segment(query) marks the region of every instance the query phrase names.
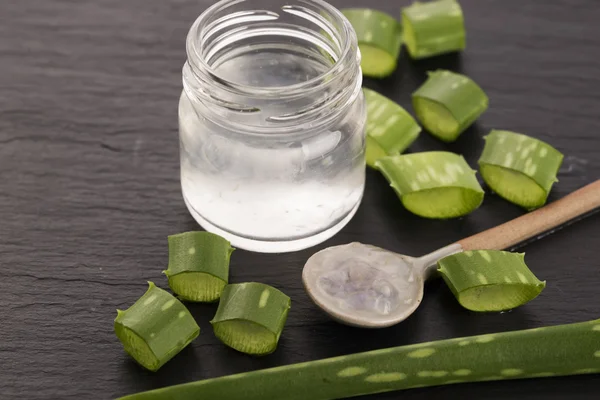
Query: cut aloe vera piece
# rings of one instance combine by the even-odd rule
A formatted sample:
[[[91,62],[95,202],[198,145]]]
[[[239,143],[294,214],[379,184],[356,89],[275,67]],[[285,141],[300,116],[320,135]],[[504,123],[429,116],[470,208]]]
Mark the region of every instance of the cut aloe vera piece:
[[[116,335],[123,345],[126,352],[143,367],[151,371],[156,371],[184,348],[199,335],[200,328],[188,310],[182,303],[169,293],[155,286],[153,282],[149,282],[149,287],[145,294],[136,301],[131,307],[124,311],[117,309],[117,316],[114,322],[114,328]]]
[[[483,200],[484,193],[475,176],[476,171],[472,170],[462,156],[448,152],[425,152],[386,157],[377,161],[375,165],[384,175],[398,195],[405,208],[414,214],[427,218],[443,219],[459,217],[470,213],[479,207]]]
[[[466,37],[463,14],[460,5],[455,0],[440,0],[428,2],[416,2],[402,10],[402,25],[404,29],[404,40],[411,58],[417,59],[463,50],[466,45]]]
[[[213,327],[215,335],[226,345],[244,353],[256,355],[263,355],[271,353],[275,350],[286,321],[291,302],[290,298],[280,291],[270,286],[254,282],[227,285],[223,291],[217,312],[211,323]]]
[[[382,78],[390,75],[396,70],[397,62],[401,49],[402,41],[402,29],[400,23],[393,17],[383,12],[365,8],[352,8],[341,10],[352,25],[357,35],[361,57],[361,68],[364,75],[376,78]]]
[[[413,105],[418,119],[425,128],[433,135],[446,142],[455,141],[488,107],[488,98],[484,91],[471,79],[463,75],[444,70],[438,70],[428,73],[428,79],[412,96]]]
[[[528,136],[508,131],[492,130],[490,134],[485,137],[486,143],[479,164],[482,177],[488,186],[501,197],[511,202],[527,209],[534,209],[544,205],[552,187],[557,180],[557,174],[563,160],[563,154],[545,142]]]
[[[228,282],[230,256],[234,249],[227,240],[215,234],[207,232],[187,232],[179,234],[168,236],[169,252],[169,262],[168,269],[164,272],[168,278],[170,288],[183,300],[202,302],[210,302],[218,300],[223,289]]]
[[[586,322],[443,340],[358,353],[320,360],[260,370],[177,385],[126,396],[120,400],[165,400],[169,399],[186,400],[208,399],[231,400],[264,400],[268,399],[303,400],[330,400],[404,389],[461,383],[548,377],[600,373],[600,319]]]
[[[367,121],[366,132],[367,136],[366,145],[366,158],[367,164],[373,168],[376,160],[387,155],[393,155],[401,153],[409,147],[417,138],[421,130],[420,126],[416,122],[410,114],[403,108],[392,100],[369,89],[363,88],[367,107]]]
[[[529,269],[524,261],[524,254],[493,250],[480,250],[462,252],[444,258],[438,262],[438,270],[460,304],[467,309],[480,312],[509,310],[520,306],[534,299],[542,292],[546,284],[538,279]]]

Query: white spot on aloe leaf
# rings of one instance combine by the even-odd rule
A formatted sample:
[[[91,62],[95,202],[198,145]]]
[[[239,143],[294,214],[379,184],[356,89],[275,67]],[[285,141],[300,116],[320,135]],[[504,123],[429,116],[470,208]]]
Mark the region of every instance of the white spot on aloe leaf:
[[[363,14],[365,18],[366,17],[367,18],[371,16],[372,12],[370,9],[366,9]]]
[[[155,333],[153,332],[151,333],[150,334],[150,338],[154,338],[155,337]]]
[[[148,305],[155,301],[157,296],[154,294],[144,300],[143,305],[147,306]]]
[[[483,274],[480,273],[476,276],[478,276],[478,280],[483,284],[485,285],[488,284],[488,280],[487,279]]]
[[[494,340],[494,336],[492,335],[484,335],[475,339],[476,342],[479,343],[488,343]]]
[[[505,167],[509,167],[513,164],[514,158],[512,153],[507,153],[503,164]]]
[[[591,329],[594,331],[600,331],[600,325],[596,325]]]
[[[470,257],[471,257],[473,256],[473,252],[471,251],[468,251],[464,252],[465,256]]]
[[[259,301],[259,308],[264,308],[266,305],[268,301],[270,294],[270,293],[269,289],[264,289],[262,293],[261,294]]]
[[[463,346],[469,345],[470,343],[469,341],[465,340],[458,343],[458,345],[462,347]]]
[[[365,379],[366,382],[375,383],[381,383],[398,381],[402,380],[406,378],[405,374],[397,372],[393,372],[389,373],[380,373],[367,376]]]
[[[381,27],[385,29],[388,25],[388,22],[386,21],[381,21],[380,24]]]
[[[536,164],[532,164],[532,165],[526,168],[525,171],[528,175],[533,175],[535,174],[537,170],[537,166]]]
[[[420,185],[416,182],[411,182],[410,186],[413,191],[417,191],[420,190]]]
[[[348,367],[338,372],[337,375],[339,377],[352,377],[360,375],[365,373],[368,369],[361,367],[354,366],[356,367]]]
[[[507,276],[505,276],[504,279],[506,283],[512,283],[512,280]]]
[[[178,313],[178,317],[180,318],[184,318],[186,316],[186,312],[185,311],[181,311]]]
[[[424,348],[422,349],[416,350],[412,352],[408,353],[408,357],[411,358],[425,358],[430,356],[436,352],[436,350],[432,348]]]
[[[595,357],[600,358],[600,350],[599,350],[595,352],[594,355]]]
[[[454,82],[451,86],[452,91],[453,90],[458,88],[459,84],[455,82],[455,84]]]
[[[170,308],[174,305],[176,300],[174,299],[172,299],[166,302],[166,303],[162,305],[161,310],[164,311],[168,310]]]
[[[373,119],[379,119],[384,112],[386,111],[387,105],[386,103],[383,103],[376,109],[372,116]]]
[[[413,20],[418,21],[424,20],[429,18],[429,15],[424,13],[422,14],[414,14],[412,17]]]
[[[527,282],[528,284],[528,281],[526,277],[520,272],[517,272],[518,277],[521,282],[526,284]]]
[[[372,32],[369,31],[365,33],[365,41],[370,42],[372,40],[372,36],[373,38]]]
[[[194,255],[196,253],[196,249],[193,247],[191,247],[188,251],[188,252],[190,255]]]
[[[454,371],[452,374],[456,376],[467,376],[471,374],[472,372],[471,370],[467,369],[461,369]]]
[[[524,371],[520,369],[510,368],[509,369],[505,369],[501,370],[501,375],[506,376],[517,376],[523,374]]]
[[[548,152],[548,150],[546,148],[542,147],[539,152],[539,156],[542,158],[546,157],[546,156]]]
[[[479,251],[480,255],[489,263],[493,262],[492,261],[490,254],[486,251]]]
[[[412,166],[413,164],[412,160],[411,160],[408,158],[406,158],[405,161],[407,165]]]
[[[428,165],[427,170],[428,171],[430,176],[435,180],[437,180],[438,176],[437,171],[436,173],[435,169]]]

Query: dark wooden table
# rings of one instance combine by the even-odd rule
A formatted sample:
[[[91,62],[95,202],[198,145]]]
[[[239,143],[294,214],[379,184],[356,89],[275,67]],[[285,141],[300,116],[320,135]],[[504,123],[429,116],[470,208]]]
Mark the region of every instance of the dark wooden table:
[[[115,309],[127,307],[145,291],[147,279],[167,287],[161,271],[167,265],[166,235],[198,228],[183,204],[179,184],[177,108],[187,28],[212,0],[1,0],[0,9],[0,399],[104,399],[176,383],[415,342],[589,320],[600,317],[600,218],[598,214],[525,247],[530,268],[549,283],[540,298],[508,314],[473,314],[461,308],[441,280],[429,283],[421,309],[404,323],[384,330],[361,330],[334,323],[312,304],[301,286],[301,266],[313,252],[327,246],[359,240],[415,256],[424,253],[522,214],[522,210],[488,193],[482,208],[466,218],[444,222],[420,219],[406,212],[381,175],[370,170],[363,204],[351,223],[337,236],[316,248],[290,254],[268,255],[237,251],[232,259],[231,280],[237,282],[256,280],[276,286],[291,296],[293,306],[277,352],[260,360],[236,352],[217,342],[208,323],[215,311],[215,305],[190,305],[203,331],[198,339],[157,373],[146,372],[133,363],[124,353],[112,330]],[[482,136],[492,128],[516,130],[547,140],[567,155],[550,200],[554,200],[600,177],[600,7],[596,0],[529,1],[463,0],[468,34],[467,52],[412,63],[404,58],[394,76],[382,81],[366,81],[366,85],[388,95],[410,110],[409,95],[424,79],[426,69],[447,68],[467,73],[484,87],[492,101],[489,111],[453,145],[444,145],[424,133],[411,150],[446,149],[464,154],[473,167],[483,146]],[[489,399],[600,399],[600,375],[575,377],[456,385],[377,395],[368,399],[484,398]],[[408,1],[370,0],[336,1],[336,6],[367,5],[396,14]]]

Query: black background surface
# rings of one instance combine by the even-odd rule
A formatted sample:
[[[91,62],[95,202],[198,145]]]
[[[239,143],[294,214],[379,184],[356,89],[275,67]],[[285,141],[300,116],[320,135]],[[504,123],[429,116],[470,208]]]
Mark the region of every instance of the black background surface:
[[[525,247],[529,267],[549,284],[540,297],[524,307],[505,314],[476,315],[461,308],[440,279],[427,285],[425,298],[418,312],[402,324],[384,330],[361,330],[334,323],[312,304],[303,290],[300,277],[303,264],[312,253],[327,246],[354,241],[366,242],[410,255],[420,255],[522,214],[520,209],[488,193],[482,207],[467,218],[448,221],[428,221],[407,213],[381,175],[369,170],[365,198],[356,216],[340,234],[318,247],[290,254],[268,255],[237,251],[232,258],[231,281],[238,282],[255,280],[271,284],[292,296],[292,309],[277,352],[260,360],[235,352],[216,341],[209,324],[216,305],[190,305],[203,331],[195,342],[155,374],[143,371],[125,355],[111,328],[116,308],[126,308],[145,291],[147,279],[167,287],[161,272],[167,265],[166,235],[198,228],[181,201],[178,172],[177,101],[180,94],[185,35],[192,21],[210,4],[210,0],[94,0],[1,0],[0,5],[0,399],[103,399],[176,383],[374,349],[438,339],[582,321],[600,317],[599,214]],[[405,56],[394,76],[382,81],[367,80],[365,85],[386,94],[410,110],[410,93],[422,82],[428,69],[446,68],[466,73],[485,89],[490,98],[490,110],[454,144],[445,145],[423,133],[411,151],[442,149],[463,153],[474,167],[483,145],[482,136],[492,128],[515,130],[547,140],[567,156],[550,200],[554,200],[600,177],[600,51],[600,5],[596,0],[530,1],[502,0],[463,0],[468,36],[468,51],[411,63]],[[600,399],[600,375],[548,379],[455,385],[364,397],[371,399]],[[395,14],[409,1],[336,0],[334,6],[368,5]]]

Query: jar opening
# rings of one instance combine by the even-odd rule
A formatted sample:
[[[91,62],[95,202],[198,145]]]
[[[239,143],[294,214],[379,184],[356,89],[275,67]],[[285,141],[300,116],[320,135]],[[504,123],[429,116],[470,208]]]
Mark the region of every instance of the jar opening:
[[[304,121],[316,124],[325,122],[341,112],[359,96],[362,79],[356,35],[350,23],[336,8],[321,0],[281,0],[277,7],[262,0],[222,0],[205,11],[194,23],[187,37],[188,59],[183,70],[184,89],[191,101],[211,109],[206,111],[222,123],[243,125],[246,130],[252,127],[294,128]]]
[[[304,90],[323,84],[344,70],[344,63],[357,57],[355,33],[349,23],[338,10],[321,0],[291,0],[294,4],[285,4],[284,0],[279,8],[258,9],[261,2],[254,0],[222,0],[208,9],[196,20],[189,33],[187,41],[188,62],[196,73],[206,73],[217,82],[242,93],[267,96],[291,96],[298,90]]]

